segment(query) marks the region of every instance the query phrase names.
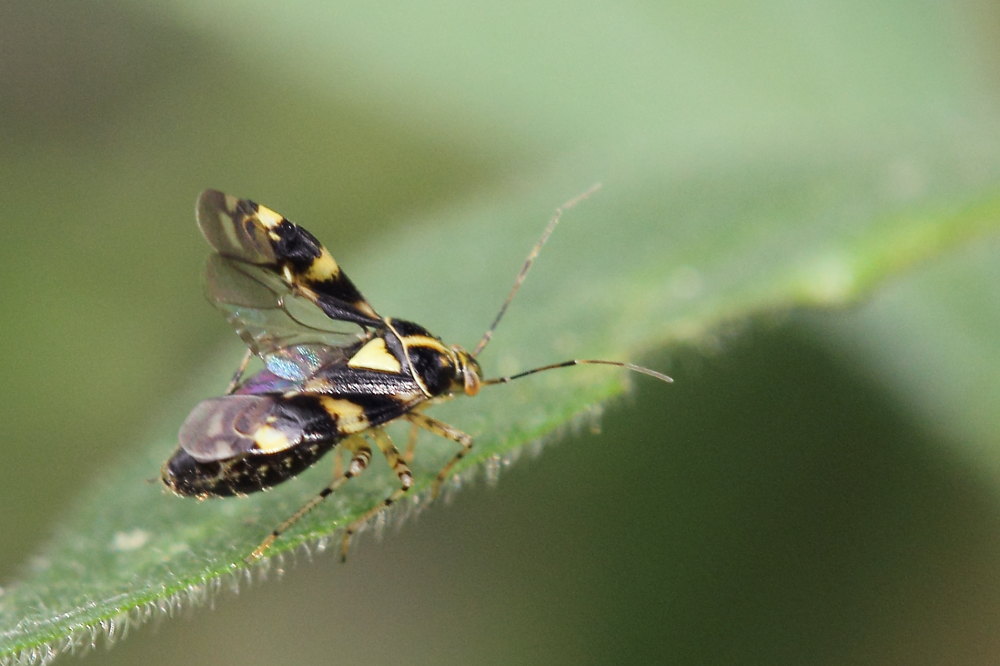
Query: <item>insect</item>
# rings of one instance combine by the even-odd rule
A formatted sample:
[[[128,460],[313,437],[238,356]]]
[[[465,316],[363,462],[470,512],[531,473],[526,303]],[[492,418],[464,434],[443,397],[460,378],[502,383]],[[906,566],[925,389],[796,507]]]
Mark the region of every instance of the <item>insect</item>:
[[[201,231],[214,250],[205,269],[208,298],[221,310],[249,349],[224,394],[198,403],[179,431],[179,447],[161,469],[162,481],[174,494],[199,498],[241,496],[271,488],[299,474],[338,445],[350,453],[345,470],[338,455],[334,480],[270,533],[247,558],[249,562],[262,556],[275,541],[309,511],[370,464],[373,443],[398,477],[399,486],[381,503],[345,528],[340,553],[346,558],[350,538],[361,525],[404,496],[414,483],[409,465],[420,428],[458,444],[458,451],[438,472],[431,489],[434,496],[473,443],[471,436],[423,413],[426,407],[461,393],[474,397],[484,385],[502,384],[541,371],[583,364],[601,364],[622,367],[668,382],[673,380],[657,371],[618,361],[574,359],[486,380],[476,359],[489,341],[538,254],[566,210],[591,193],[597,186],[558,208],[526,260],[498,314],[471,353],[456,345],[448,346],[417,323],[378,315],[316,237],[277,213],[248,199],[240,199],[208,189],[197,200],[196,215]],[[383,428],[397,419],[412,424],[407,455],[401,454]],[[244,379],[249,360],[256,355],[264,368]]]

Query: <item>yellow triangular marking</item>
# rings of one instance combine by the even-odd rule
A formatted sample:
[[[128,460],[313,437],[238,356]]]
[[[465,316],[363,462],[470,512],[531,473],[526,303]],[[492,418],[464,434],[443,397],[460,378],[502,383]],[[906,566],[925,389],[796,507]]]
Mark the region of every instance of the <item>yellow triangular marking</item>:
[[[348,362],[347,367],[397,373],[401,371],[401,365],[398,359],[390,353],[386,347],[385,340],[381,338],[374,338],[362,347]]]

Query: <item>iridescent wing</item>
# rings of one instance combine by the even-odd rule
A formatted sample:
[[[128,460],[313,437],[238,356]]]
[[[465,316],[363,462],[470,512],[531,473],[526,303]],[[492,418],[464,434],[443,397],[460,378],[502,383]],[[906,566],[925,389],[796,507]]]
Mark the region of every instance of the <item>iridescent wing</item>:
[[[340,268],[329,252],[309,232],[269,209],[246,199],[238,199],[214,190],[205,190],[197,201],[197,217],[202,233],[217,253],[211,256],[206,267],[206,286],[209,299],[222,310],[233,327],[254,353],[263,356],[287,346],[312,343],[336,346],[346,344],[345,336],[355,339],[367,329],[384,327],[383,321]],[[343,322],[346,326],[337,327],[333,322]]]

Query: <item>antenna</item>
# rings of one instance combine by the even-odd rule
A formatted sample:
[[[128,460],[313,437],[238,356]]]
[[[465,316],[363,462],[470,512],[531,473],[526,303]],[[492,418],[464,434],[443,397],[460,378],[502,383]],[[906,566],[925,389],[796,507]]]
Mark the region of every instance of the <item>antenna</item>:
[[[478,343],[471,355],[476,358],[490,341],[494,331],[506,312],[510,304],[519,290],[539,252],[549,238],[562,217],[563,213],[589,197],[601,188],[601,183],[595,183],[590,188],[559,206],[548,223],[541,236],[531,250],[515,280],[510,292],[500,308],[495,318]]]
[[[667,383],[672,383],[673,379],[665,374],[640,366],[630,363],[606,360],[574,359],[558,363],[550,364],[507,376],[484,380],[480,383],[486,385],[503,384],[528,375],[547,370],[578,365],[591,364],[610,365],[624,368],[631,371],[646,375]]]
[[[563,213],[588,198],[602,187],[601,183],[596,183],[585,191],[564,203],[556,209],[539,239],[532,248],[516,278],[510,291],[493,321],[480,340],[471,355],[476,358],[489,342],[495,330],[521,286],[540,251],[551,235],[562,217]],[[586,364],[615,366],[646,375],[667,383],[673,383],[673,378],[657,371],[630,363],[606,360],[584,359],[574,359],[530,369],[516,374],[481,381],[483,385],[503,384],[541,371]]]

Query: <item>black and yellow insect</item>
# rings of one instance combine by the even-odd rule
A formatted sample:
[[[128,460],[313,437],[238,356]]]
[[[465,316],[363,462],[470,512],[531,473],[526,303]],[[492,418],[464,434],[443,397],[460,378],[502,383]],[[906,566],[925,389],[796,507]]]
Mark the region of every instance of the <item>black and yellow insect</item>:
[[[351,453],[350,463],[335,479],[275,530],[249,556],[259,558],[278,537],[318,503],[368,466],[372,456],[369,441],[376,445],[398,477],[400,485],[385,501],[346,528],[341,551],[345,556],[350,537],[360,525],[403,496],[414,482],[407,463],[419,428],[454,441],[460,450],[436,475],[433,494],[472,445],[472,437],[423,413],[424,407],[457,394],[476,395],[481,386],[502,383],[543,370],[580,364],[617,365],[670,382],[663,374],[631,364],[599,360],[571,360],[493,379],[483,379],[477,359],[562,213],[585,194],[559,208],[526,261],[506,301],[473,352],[443,342],[418,324],[378,315],[315,236],[265,206],[208,189],[197,199],[197,219],[202,232],[214,249],[206,267],[207,293],[249,348],[225,395],[200,402],[180,428],[178,449],[162,468],[162,481],[175,494],[200,498],[244,495],[270,488],[298,475],[338,444]],[[408,456],[401,455],[382,427],[401,418],[413,424]],[[264,368],[246,379],[242,376],[252,355],[261,358]]]

